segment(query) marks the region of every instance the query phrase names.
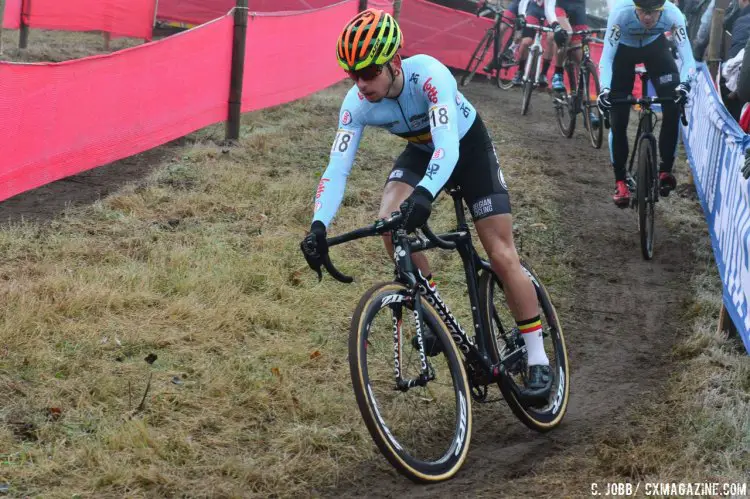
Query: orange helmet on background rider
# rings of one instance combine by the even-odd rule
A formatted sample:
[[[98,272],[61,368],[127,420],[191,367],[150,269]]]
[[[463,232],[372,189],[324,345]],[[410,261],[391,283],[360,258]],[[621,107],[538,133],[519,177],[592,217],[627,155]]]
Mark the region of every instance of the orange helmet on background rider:
[[[395,19],[383,10],[371,8],[363,11],[358,14],[347,23],[338,39],[337,50],[337,59],[340,66],[347,71],[357,71],[372,65],[382,66],[389,62],[403,45],[403,38],[402,33]]]

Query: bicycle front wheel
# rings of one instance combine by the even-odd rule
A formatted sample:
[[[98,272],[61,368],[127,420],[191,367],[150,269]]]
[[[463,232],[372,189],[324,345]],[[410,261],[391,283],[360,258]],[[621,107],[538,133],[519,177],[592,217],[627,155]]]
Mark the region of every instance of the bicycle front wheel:
[[[543,326],[544,350],[550,362],[551,371],[554,378],[550,394],[545,404],[533,407],[527,406],[521,401],[517,393],[524,381],[528,367],[526,350],[524,341],[507,304],[507,300],[502,283],[493,272],[485,272],[480,279],[480,301],[487,318],[487,323],[491,325],[491,336],[488,349],[492,363],[502,362],[505,367],[505,382],[498,383],[504,398],[517,418],[531,429],[541,432],[550,431],[560,424],[566,412],[570,387],[569,365],[566,346],[562,329],[556,311],[546,290],[528,264],[522,261],[522,268],[533,284],[536,292],[539,312]]]
[[[522,115],[526,115],[528,112],[530,101],[534,86],[534,81],[536,77],[535,73],[536,73],[537,62],[539,55],[538,51],[532,49],[528,59],[527,60],[526,77],[524,81],[522,100],[522,105],[521,109]]]
[[[603,118],[600,110],[597,104],[597,99],[600,92],[600,86],[596,67],[593,62],[589,61],[585,65],[583,83],[584,81],[583,96],[583,110],[585,123],[589,133],[592,147],[597,149],[601,148],[603,140]]]
[[[566,88],[566,91],[560,94],[554,96],[554,103],[556,111],[556,118],[559,130],[564,137],[571,138],[574,132],[576,123],[577,105],[576,99],[578,92],[569,93]],[[566,70],[571,86],[576,75],[571,62],[566,65]]]
[[[642,137],[638,145],[637,196],[638,217],[641,251],[644,259],[649,260],[653,257],[654,238],[655,204],[658,194],[658,177],[656,171],[656,142],[654,137],[650,134]]]
[[[469,62],[465,70],[467,74],[461,77],[461,86],[465,86],[470,82],[484,60],[487,52],[493,40],[494,34],[494,28],[490,28],[486,32],[484,36],[475,49]]]
[[[446,327],[433,307],[420,297],[425,327],[436,337],[440,353],[433,356],[425,356],[417,341],[412,340],[417,335],[413,300],[405,286],[398,283],[382,283],[374,286],[363,295],[353,314],[349,339],[349,357],[352,382],[358,405],[369,432],[381,452],[398,471],[415,482],[427,483],[445,480],[453,476],[463,464],[468,451],[472,427],[471,399],[466,375],[459,352]],[[419,376],[426,370],[428,374],[426,382]]]

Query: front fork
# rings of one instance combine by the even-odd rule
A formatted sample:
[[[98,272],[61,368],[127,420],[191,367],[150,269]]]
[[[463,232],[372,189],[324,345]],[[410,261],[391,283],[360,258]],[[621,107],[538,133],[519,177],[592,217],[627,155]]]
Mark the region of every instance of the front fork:
[[[419,286],[415,276],[416,269],[411,257],[407,233],[403,229],[399,229],[393,233],[394,246],[394,256],[399,276],[405,280],[409,291],[408,299],[412,301],[416,332],[419,349],[420,365],[420,374],[414,379],[404,379],[402,375],[403,355],[402,315],[404,308],[397,304],[391,305],[393,312],[394,370],[396,385],[396,389],[404,392],[415,386],[424,386],[435,377],[434,371],[430,365],[425,354],[426,350],[423,335],[425,324],[423,317],[423,310],[419,290]]]
[[[536,86],[539,82],[539,77],[541,70],[542,59],[541,57],[542,53],[541,48],[541,36],[539,32],[535,36],[534,42],[530,48],[524,73],[524,80],[529,82],[532,65],[531,61],[536,57],[536,70],[533,81]]]

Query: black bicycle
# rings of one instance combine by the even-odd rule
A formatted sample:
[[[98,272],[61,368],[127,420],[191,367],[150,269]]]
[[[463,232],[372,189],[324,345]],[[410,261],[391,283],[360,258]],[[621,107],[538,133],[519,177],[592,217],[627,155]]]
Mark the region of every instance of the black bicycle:
[[[598,39],[590,35],[606,32],[606,29],[588,29],[573,32],[572,35],[580,35],[584,37],[582,43],[582,59],[579,64],[572,60],[569,49],[564,66],[571,88],[570,92],[565,92],[554,95],[553,99],[558,127],[562,135],[567,138],[572,138],[575,129],[577,113],[582,113],[585,127],[589,132],[591,144],[595,148],[601,148],[603,137],[603,132],[601,112],[597,105],[597,98],[600,92],[600,88],[596,64],[591,60],[589,42],[603,43]],[[596,119],[599,123],[592,123],[592,117]]]
[[[472,432],[472,401],[484,403],[497,401],[488,398],[489,386],[496,383],[514,414],[529,428],[543,433],[559,425],[566,411],[569,395],[569,366],[563,334],[555,309],[545,289],[529,266],[523,262],[523,268],[535,287],[543,324],[543,336],[554,380],[548,399],[541,401],[526,401],[519,391],[527,374],[527,356],[524,341],[507,306],[502,282],[492,270],[488,261],[480,258],[472,244],[459,190],[448,190],[453,199],[458,223],[455,232],[435,235],[426,224],[422,229],[423,234],[410,236],[400,227],[401,214],[379,221],[372,225],[327,240],[330,247],[357,239],[392,232],[395,266],[395,281],[375,284],[364,294],[353,312],[349,338],[349,359],[352,383],[358,405],[369,432],[381,452],[396,469],[411,480],[424,483],[448,479],[458,471],[466,457]],[[458,251],[463,261],[475,335],[470,338],[439,294],[416,269],[410,256],[414,253],[438,247]],[[324,265],[332,277],[349,284],[353,279],[340,273],[326,256]]]
[[[641,251],[644,259],[648,260],[652,259],[654,245],[655,205],[659,200],[658,148],[654,130],[658,122],[658,117],[652,109],[653,105],[675,101],[672,97],[645,97],[637,98],[631,96],[621,99],[611,99],[611,106],[624,105],[639,105],[639,122],[636,134],[635,145],[629,160],[626,181],[631,194],[631,208],[637,209]],[[647,93],[649,77],[645,69],[638,67],[635,72],[641,77],[643,93]],[[680,106],[681,122],[687,127],[687,121],[684,106]],[[605,128],[610,128],[609,112],[604,115]],[[633,171],[636,157],[638,158],[637,169]]]
[[[515,33],[515,25],[502,17],[503,12],[486,3],[477,13],[479,17],[489,14],[494,14],[494,24],[487,30],[475,49],[460,81],[462,87],[467,85],[472,79],[484,61],[491,44],[492,46],[492,60],[495,66],[489,76],[494,79],[498,87],[504,90],[512,88],[510,71],[517,65],[517,51],[511,49]],[[500,38],[500,28],[504,23],[511,31],[505,42]]]

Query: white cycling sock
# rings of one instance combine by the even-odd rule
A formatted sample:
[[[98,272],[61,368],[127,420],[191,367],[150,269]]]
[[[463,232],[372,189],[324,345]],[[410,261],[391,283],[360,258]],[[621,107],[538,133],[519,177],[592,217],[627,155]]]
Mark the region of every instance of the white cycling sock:
[[[539,365],[549,365],[549,361],[544,349],[542,327],[540,316],[533,317],[535,318],[517,322],[527,349],[528,361],[528,366]]]

